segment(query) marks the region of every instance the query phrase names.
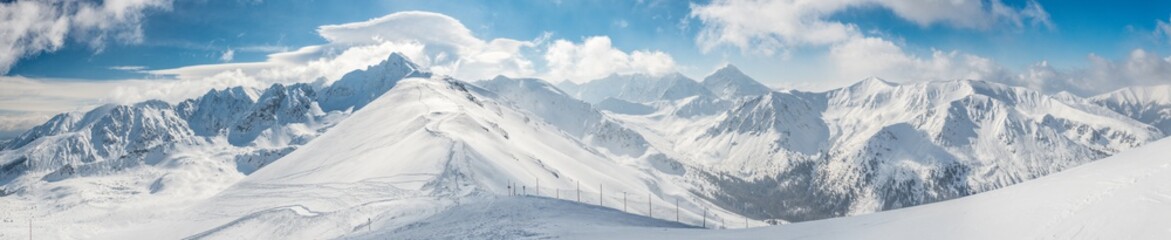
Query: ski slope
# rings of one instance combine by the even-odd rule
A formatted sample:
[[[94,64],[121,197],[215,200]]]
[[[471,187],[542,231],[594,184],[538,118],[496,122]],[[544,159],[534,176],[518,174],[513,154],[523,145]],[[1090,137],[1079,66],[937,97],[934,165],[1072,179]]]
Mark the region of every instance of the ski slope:
[[[1171,181],[1171,139],[1164,139],[1133,150],[1044,177],[992,191],[958,199],[931,204],[858,216],[807,222],[771,227],[733,230],[709,230],[646,228],[636,229],[614,228],[560,236],[567,239],[768,239],[1167,239],[1171,233]]]

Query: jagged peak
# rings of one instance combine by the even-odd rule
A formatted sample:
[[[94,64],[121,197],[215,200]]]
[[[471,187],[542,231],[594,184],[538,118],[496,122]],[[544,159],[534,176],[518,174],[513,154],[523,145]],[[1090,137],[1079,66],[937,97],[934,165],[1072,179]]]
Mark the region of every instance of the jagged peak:
[[[400,77],[430,77],[430,73],[424,71],[416,64],[409,60],[409,58],[397,52],[392,52],[386,59],[375,65],[369,66],[364,69],[355,70],[345,74],[338,80],[332,83],[335,84],[360,76],[367,76],[364,78],[370,78],[369,74],[378,74],[397,73],[392,70],[402,70],[404,76],[389,76],[396,80]],[[371,79],[349,80],[350,81],[358,81],[381,80],[383,76],[375,76]]]
[[[231,97],[238,98],[242,97],[253,100],[257,97],[254,91],[251,91],[241,86],[235,86],[222,89],[212,89],[207,92],[203,97],[204,98],[211,96],[226,97]]]
[[[418,70],[420,67],[404,55],[398,52],[392,52],[386,59],[382,61],[379,65],[385,66],[392,65],[405,65],[413,69]]]

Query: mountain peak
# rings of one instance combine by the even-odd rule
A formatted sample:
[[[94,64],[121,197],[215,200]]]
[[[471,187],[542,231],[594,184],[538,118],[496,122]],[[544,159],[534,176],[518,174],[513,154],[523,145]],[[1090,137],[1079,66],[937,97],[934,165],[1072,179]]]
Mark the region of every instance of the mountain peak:
[[[736,66],[730,63],[729,63],[727,64],[726,64],[715,72],[713,75],[715,75],[715,73],[727,72],[728,73],[733,73],[737,74],[744,75]]]
[[[743,73],[738,68],[730,64],[728,64],[704,78],[702,84],[714,93],[723,98],[735,98],[747,96],[756,96],[771,92],[771,89]]]
[[[396,52],[389,55],[386,60],[362,70],[356,70],[346,74],[340,79],[334,82],[326,90],[320,105],[324,111],[343,110],[352,107],[356,109],[360,108],[392,88],[400,80],[413,77],[426,78],[431,77],[430,73],[422,70],[419,66],[412,62],[405,56]]]
[[[865,89],[883,89],[889,87],[897,86],[898,84],[887,81],[878,77],[871,76],[863,79],[845,88],[851,91],[861,91]]]
[[[880,84],[888,86],[894,86],[898,84],[894,83],[893,83],[881,78],[873,76],[867,78],[862,80],[861,82],[867,84]]]
[[[415,64],[407,57],[398,52],[393,52],[386,58],[388,59],[383,60],[381,65],[385,65],[385,63],[400,63],[407,64],[410,66],[417,68],[417,65]]]

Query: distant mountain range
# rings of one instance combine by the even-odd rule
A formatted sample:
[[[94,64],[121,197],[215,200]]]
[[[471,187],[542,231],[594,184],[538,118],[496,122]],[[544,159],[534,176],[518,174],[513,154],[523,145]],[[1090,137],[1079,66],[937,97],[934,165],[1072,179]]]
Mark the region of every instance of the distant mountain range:
[[[1067,94],[1049,95],[1029,89],[991,82],[966,80],[897,84],[874,78],[827,92],[774,91],[729,65],[698,82],[680,74],[650,75],[615,75],[582,84],[502,77],[470,83],[429,73],[397,53],[384,61],[328,84],[274,85],[266,89],[232,88],[209,91],[205,96],[176,103],[150,101],[127,105],[106,105],[84,113],[64,113],[0,145],[0,195],[50,200],[62,214],[90,204],[117,199],[150,199],[152,195],[203,191],[193,206],[234,203],[212,211],[227,225],[209,225],[208,235],[234,231],[246,215],[250,222],[266,209],[281,208],[287,199],[251,202],[241,197],[281,189],[312,192],[315,185],[358,184],[355,189],[382,189],[396,194],[471,201],[487,195],[509,195],[516,184],[543,188],[643,193],[648,204],[667,207],[682,199],[687,218],[750,218],[771,223],[812,220],[874,212],[952,199],[1019,183],[1112,155],[1164,137],[1171,129],[1171,86],[1125,89],[1086,99]],[[345,204],[375,200],[360,194],[346,197]],[[135,179],[118,183],[114,192],[108,179]],[[100,191],[100,198],[82,193]]]

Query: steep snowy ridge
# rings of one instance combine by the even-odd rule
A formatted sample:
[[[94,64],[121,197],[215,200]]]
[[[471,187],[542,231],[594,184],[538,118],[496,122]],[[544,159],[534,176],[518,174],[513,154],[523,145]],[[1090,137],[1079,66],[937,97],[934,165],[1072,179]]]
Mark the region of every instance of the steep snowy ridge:
[[[1147,124],[1157,127],[1165,134],[1171,134],[1171,85],[1153,86],[1125,88],[1112,92],[1089,98],[1090,101]]]
[[[169,142],[178,141],[193,134],[187,126],[187,122],[180,118],[171,105],[161,101],[148,101],[131,105],[108,105],[99,107],[79,117],[74,113],[58,115],[47,123],[32,130],[17,138],[28,143],[10,145],[13,149],[0,152],[0,165],[4,165],[2,175],[18,174],[27,171],[51,171],[69,165],[80,165],[120,159],[132,153],[146,151],[152,148]]]
[[[703,80],[702,85],[718,96],[727,99],[738,98],[748,96],[758,96],[772,91],[771,89],[757,81],[746,75],[734,66],[729,64],[707,76]]]
[[[721,116],[720,121],[699,136],[685,138],[681,148],[710,150],[704,157],[729,167],[723,169],[741,169],[745,171],[752,171],[746,169],[760,169],[750,164],[772,164],[761,162],[796,157],[789,154],[816,155],[823,150],[827,142],[828,128],[820,116],[826,106],[821,105],[817,95],[771,92],[760,96],[746,98]],[[768,153],[762,156],[750,154]]]
[[[418,66],[401,54],[396,52],[391,54],[387,59],[378,64],[363,70],[357,70],[346,74],[339,80],[334,82],[324,90],[320,100],[320,106],[324,111],[345,110],[352,107],[356,110],[361,108],[395,86],[398,80],[407,78],[420,77],[424,78],[432,76],[429,72],[424,71]]]
[[[201,97],[184,101],[176,106],[176,110],[182,118],[187,119],[190,127],[197,136],[213,136],[222,134],[237,120],[250,111],[246,111],[255,104],[258,96],[248,89],[241,87],[234,87],[226,89],[210,91]]]
[[[648,145],[641,135],[624,127],[593,107],[589,104],[573,98],[551,85],[542,80],[534,79],[512,79],[500,76],[490,80],[475,83],[521,108],[530,112],[574,137],[586,141],[593,146],[598,146],[616,155],[623,155],[636,158],[643,156],[648,150]]]

